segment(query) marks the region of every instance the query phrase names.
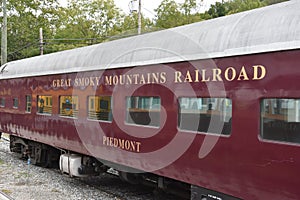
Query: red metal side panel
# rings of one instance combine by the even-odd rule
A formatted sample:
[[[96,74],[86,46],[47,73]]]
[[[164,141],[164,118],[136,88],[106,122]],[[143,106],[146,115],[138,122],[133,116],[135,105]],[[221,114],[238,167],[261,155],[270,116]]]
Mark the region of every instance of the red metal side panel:
[[[297,188],[300,184],[300,149],[299,145],[294,145],[264,141],[259,137],[260,125],[260,102],[262,98],[300,98],[300,74],[299,61],[300,51],[286,51],[246,56],[226,58],[152,66],[69,74],[6,80],[0,80],[0,96],[7,98],[6,106],[0,109],[0,130],[6,132],[66,149],[93,156],[142,170],[148,171],[241,198],[246,199],[300,199],[300,192]],[[232,99],[232,131],[230,136],[223,136],[185,131],[178,129],[178,97],[226,97]],[[157,96],[161,98],[160,127],[139,126],[126,123],[126,99],[130,96]],[[103,122],[87,119],[87,98],[91,95],[113,96],[113,122]],[[68,118],[60,116],[58,103],[60,95],[75,95],[79,97],[79,113],[78,118]],[[37,114],[37,95],[53,95],[53,115],[45,115]],[[33,94],[32,113],[26,113],[24,97],[28,94]],[[20,100],[19,109],[13,109],[11,97],[17,96]]]

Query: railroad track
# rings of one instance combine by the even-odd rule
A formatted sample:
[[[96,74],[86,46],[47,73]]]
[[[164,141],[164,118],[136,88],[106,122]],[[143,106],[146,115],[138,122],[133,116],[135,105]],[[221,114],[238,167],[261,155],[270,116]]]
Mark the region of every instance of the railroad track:
[[[15,200],[13,198],[4,193],[0,191],[0,200]]]

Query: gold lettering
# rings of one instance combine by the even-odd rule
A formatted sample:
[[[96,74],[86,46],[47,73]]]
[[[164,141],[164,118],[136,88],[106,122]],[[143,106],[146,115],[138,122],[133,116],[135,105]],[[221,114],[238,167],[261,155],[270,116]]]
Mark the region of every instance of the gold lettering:
[[[181,78],[182,74],[180,71],[175,71],[175,83],[179,83],[177,82],[181,83],[182,82]]]
[[[119,147],[122,149],[124,149],[124,144],[125,140],[124,139],[122,140],[123,139],[118,139],[119,143]]]
[[[136,142],[136,144],[137,150],[135,151],[140,152],[140,148],[141,144],[140,142]]]
[[[79,86],[84,86],[84,78],[81,78],[77,81],[79,81]]]
[[[225,71],[225,79],[228,81],[233,81],[235,79],[236,75],[236,70],[232,67],[228,67]],[[229,71],[231,71],[231,77],[229,77]]]
[[[195,81],[193,82],[199,82],[199,70],[195,70]]]
[[[136,151],[135,146],[135,141],[130,141],[131,149],[132,151]]]
[[[206,70],[205,69],[201,70],[202,72],[202,82],[206,82],[210,81],[210,77],[207,77],[207,80],[206,77]]]
[[[218,68],[214,68],[216,69],[213,69],[213,77],[212,81],[222,81],[221,75],[222,71],[222,70]]]
[[[105,136],[103,136],[103,145],[105,145],[107,140],[107,137]]]
[[[129,151],[136,152],[140,152],[141,147],[141,143],[136,141],[122,139],[111,137],[103,136],[103,140],[102,144],[106,146],[115,147],[113,148],[118,148]]]
[[[78,85],[78,81],[77,77],[74,81],[74,86],[77,87]]]
[[[134,80],[134,84],[138,84],[138,80],[139,74],[133,74]]]
[[[105,85],[112,85],[112,76],[105,76]],[[76,79],[75,82],[77,81]]]
[[[71,87],[71,79],[68,79],[68,86]]]
[[[241,70],[239,75],[238,80],[242,80],[241,79],[242,76],[244,81],[246,80],[249,80],[247,73],[244,66],[243,66]]]
[[[55,89],[57,86],[57,81],[55,80],[52,81],[52,85]]]
[[[115,75],[113,77],[113,85],[117,85],[118,83],[118,77],[119,76]]]
[[[263,79],[266,75],[266,68],[262,65],[255,65],[257,66],[253,66],[254,71],[253,74],[253,80],[259,80]],[[260,77],[259,74],[259,70],[260,72]]]
[[[125,79],[127,80],[126,83],[127,84],[132,84],[132,75],[126,75],[127,78]]]
[[[166,79],[167,81],[166,76],[166,72],[162,72],[160,75],[160,83],[166,83]]]
[[[125,148],[126,150],[130,150],[130,141],[126,140],[125,143]]]
[[[244,65],[238,72],[234,67],[231,66],[224,69],[216,68],[211,69],[193,70],[195,71],[186,70],[185,72],[179,71],[174,71],[174,83],[193,83],[206,82],[213,81],[213,82],[226,80],[227,81],[231,81],[236,80],[240,81],[259,80],[265,78],[267,74],[267,70],[265,66],[261,65],[255,65],[251,67],[253,68],[252,78]],[[100,86],[103,79],[105,85],[120,85],[141,84],[139,85],[148,84],[163,84],[167,82],[168,76],[167,72],[148,72],[150,73],[140,74],[139,73],[135,74],[113,75],[105,76],[102,80],[102,76],[95,76],[76,78],[74,80],[70,78],[66,79],[65,78],[52,80],[51,86],[54,88],[67,87],[75,87]]]
[[[143,73],[140,77],[140,82],[138,83],[142,84],[146,84],[146,83]]]
[[[96,85],[99,86],[100,84],[99,85],[100,79],[100,77],[95,77],[96,81]]]
[[[59,79],[61,80],[58,80],[60,84],[60,87],[64,87],[64,79]]]
[[[88,86],[90,82],[90,79],[88,78],[84,78],[84,86]]]
[[[193,82],[193,80],[192,79],[189,71],[187,71],[184,82]]]
[[[152,73],[152,83],[159,83],[159,73]]]
[[[120,77],[119,81],[121,85],[124,85],[125,83],[125,76],[124,75],[120,75]],[[123,80],[123,78],[124,78],[124,79]]]
[[[71,79],[56,79],[52,81],[52,85],[54,88],[65,87],[70,87],[71,85]]]
[[[151,82],[151,73],[147,73],[147,83],[150,84]]]
[[[113,142],[114,140],[113,145],[115,148],[118,147],[118,139],[117,138],[113,138]]]
[[[95,86],[95,85],[94,81],[95,77],[90,77],[89,82],[90,87],[91,86]]]
[[[109,139],[109,146],[111,146],[112,148],[113,144],[113,138],[111,136]]]

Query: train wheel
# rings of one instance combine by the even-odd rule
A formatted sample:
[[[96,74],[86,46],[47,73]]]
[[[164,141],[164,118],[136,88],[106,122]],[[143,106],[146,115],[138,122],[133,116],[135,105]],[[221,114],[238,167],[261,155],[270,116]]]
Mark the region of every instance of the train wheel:
[[[54,166],[54,164],[53,166],[54,161],[58,161],[59,157],[59,151],[47,145],[40,143],[31,141],[30,140],[29,145],[30,150],[29,155],[31,159],[31,163],[42,167],[46,167],[50,168]]]
[[[15,153],[17,155],[19,159],[27,159],[28,145],[26,141],[25,141],[21,138],[15,137],[17,136],[10,135],[10,151]]]

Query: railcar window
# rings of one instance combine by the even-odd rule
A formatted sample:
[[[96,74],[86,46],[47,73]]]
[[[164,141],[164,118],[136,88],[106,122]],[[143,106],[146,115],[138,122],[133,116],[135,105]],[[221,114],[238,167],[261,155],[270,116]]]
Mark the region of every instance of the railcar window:
[[[158,97],[147,97],[134,96],[130,97],[127,97],[126,100],[127,109],[126,110],[126,122],[131,124],[144,125],[158,127],[160,126],[160,115],[161,99]]]
[[[18,98],[13,98],[13,108],[18,108],[19,103]]]
[[[59,111],[60,116],[74,117],[78,117],[79,107],[78,100],[78,96],[60,96],[59,100],[60,104]]]
[[[112,97],[110,96],[89,96],[88,99],[88,119],[98,120],[105,121],[112,121]]]
[[[183,97],[179,99],[179,111],[178,124],[180,129],[184,130],[201,132],[208,133],[213,133],[217,134],[230,135],[231,131],[232,106],[232,101],[227,98],[195,98]]]
[[[278,99],[272,98],[274,99],[263,99],[261,102],[261,130],[260,134],[262,138],[275,141],[279,141],[295,143],[300,143],[300,99]]]
[[[0,107],[5,107],[5,98],[3,96],[0,100]]]
[[[52,114],[52,96],[39,96],[37,97],[38,101],[38,108],[37,112],[43,114]]]
[[[32,99],[31,95],[26,95],[26,109],[25,107],[26,111],[26,112],[30,113],[31,111]]]

